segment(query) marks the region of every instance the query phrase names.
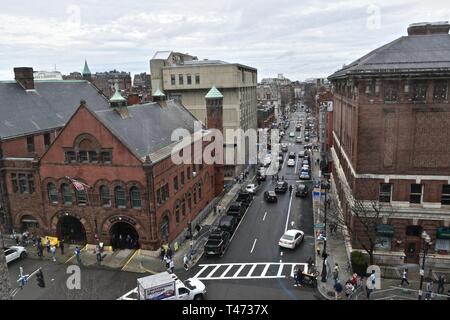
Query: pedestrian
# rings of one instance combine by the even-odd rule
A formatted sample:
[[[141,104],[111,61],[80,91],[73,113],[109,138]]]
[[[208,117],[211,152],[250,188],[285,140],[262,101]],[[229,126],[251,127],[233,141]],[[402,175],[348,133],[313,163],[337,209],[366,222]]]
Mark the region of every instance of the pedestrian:
[[[343,290],[343,288],[339,280],[337,279],[334,285],[335,293],[335,299],[337,300],[339,299],[341,294]]]
[[[352,278],[350,280],[351,283],[356,290],[356,288],[358,283],[357,279],[357,275],[355,272],[352,276]]]
[[[37,252],[38,256],[42,259],[43,255],[43,248],[41,243],[39,241],[37,244]]]
[[[429,279],[426,286],[426,291],[427,291],[426,293],[425,300],[430,300],[432,299],[433,289],[433,283],[431,279]]]
[[[375,270],[372,270],[372,272],[369,278],[370,284],[371,282],[372,289],[375,289],[376,288],[375,284],[376,286],[376,279]]]
[[[50,241],[48,238],[49,237],[46,237],[47,241],[46,244],[47,252],[50,253],[51,242]]]
[[[186,254],[183,256],[183,261],[184,267],[187,272],[188,269],[188,264],[189,260]]]
[[[52,245],[50,251],[51,251],[52,259],[55,263],[56,261],[56,247]]]
[[[339,268],[338,263],[335,263],[334,269],[333,272],[333,278],[336,282],[338,280],[339,274]]]
[[[300,286],[301,286],[300,281],[299,272],[301,272],[297,269],[299,268],[295,268],[294,270],[294,274],[293,274],[295,282],[294,285],[295,287]]]
[[[402,287],[405,282],[409,285],[408,276],[408,269],[404,269],[402,277],[401,285]]]
[[[320,257],[320,248],[317,248],[317,252],[316,250],[318,256]]]
[[[59,244],[61,253],[61,255],[64,255],[64,239],[62,239]]]
[[[79,264],[83,263],[81,261],[81,251],[79,247],[77,245],[74,252],[78,263]]]
[[[438,279],[438,294],[443,294],[444,292],[445,281],[445,277],[444,275],[440,275]]]
[[[94,250],[94,252],[96,256],[97,263],[99,263],[100,265],[101,259],[102,261],[100,246],[98,245],[97,244]]]
[[[348,300],[350,297],[350,296],[352,293],[354,289],[354,287],[351,282],[350,280],[346,282],[345,287],[345,294]]]
[[[173,259],[170,259],[169,263],[169,267],[170,273],[173,273],[174,271],[174,263]]]
[[[165,250],[163,246],[161,246],[160,251],[160,257],[161,261],[164,261],[165,254],[166,254]]]
[[[168,245],[167,251],[167,255],[169,259],[173,259],[172,258],[173,253],[170,245]]]

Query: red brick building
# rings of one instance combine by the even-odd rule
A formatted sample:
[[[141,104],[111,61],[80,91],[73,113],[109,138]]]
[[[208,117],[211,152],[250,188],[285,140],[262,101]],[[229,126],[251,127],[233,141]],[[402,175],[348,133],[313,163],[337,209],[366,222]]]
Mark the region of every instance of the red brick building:
[[[448,96],[450,73],[450,39],[448,23],[412,24],[407,35],[371,52],[365,56],[346,66],[329,77],[333,84],[334,100],[333,146],[332,153],[334,163],[333,178],[348,225],[352,225],[361,236],[365,232],[358,227],[350,210],[353,196],[361,200],[377,200],[393,209],[395,214],[386,215],[379,221],[378,234],[380,241],[376,253],[376,261],[395,264],[418,262],[423,250],[422,231],[426,231],[432,238],[427,264],[436,267],[448,267],[450,260],[450,156],[450,105]],[[354,248],[362,248],[357,242],[353,241]]]
[[[21,128],[4,125],[5,121],[15,125],[21,115],[11,113],[0,127],[2,138],[2,188],[4,216],[10,217],[9,225],[17,230],[32,229],[41,235],[53,235],[68,241],[93,243],[98,239],[108,244],[129,235],[144,248],[156,249],[163,242],[172,241],[187,229],[188,225],[221,190],[216,187],[214,166],[200,163],[175,165],[171,159],[171,152],[178,143],[171,140],[171,134],[176,129],[184,129],[193,135],[195,118],[182,106],[172,101],[167,101],[131,106],[127,106],[126,100],[116,93],[109,101],[86,81],[61,81],[53,83],[35,83],[29,73],[30,69],[17,69],[15,82],[8,83],[6,89],[0,83],[0,95],[6,91],[15,90],[16,97],[27,96],[23,108],[31,111],[30,126]],[[76,190],[69,177],[90,186],[84,190]],[[54,102],[49,92],[55,91],[62,93]],[[203,134],[196,135],[196,140],[209,132],[202,129]],[[47,106],[38,102],[41,98],[46,100]],[[19,79],[22,71],[26,73],[23,77],[26,81]],[[58,105],[58,101],[67,101],[63,106]],[[27,89],[29,82],[35,89]],[[80,98],[87,99],[80,104]],[[36,127],[43,128],[37,132]]]

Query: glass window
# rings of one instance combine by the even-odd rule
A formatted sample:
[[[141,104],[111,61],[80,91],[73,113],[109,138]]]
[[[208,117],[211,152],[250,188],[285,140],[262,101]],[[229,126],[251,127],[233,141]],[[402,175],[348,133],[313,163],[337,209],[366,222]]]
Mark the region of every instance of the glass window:
[[[181,208],[182,216],[184,217],[186,214],[186,201],[184,198],[181,202]]]
[[[89,151],[89,160],[90,162],[94,162],[94,163],[98,162],[98,153],[95,151]]]
[[[29,193],[28,183],[27,179],[27,175],[25,174],[19,174],[19,192],[22,193]]]
[[[195,84],[200,84],[200,76],[201,75],[197,74],[195,76]]]
[[[87,203],[87,195],[85,190],[79,190],[75,189],[76,196],[77,200],[77,203],[80,205],[86,205]]]
[[[101,161],[104,163],[111,163],[112,159],[112,155],[110,151],[102,151],[101,154]]]
[[[440,252],[446,252],[446,253],[450,252],[450,239],[436,239],[435,251]]]
[[[100,187],[100,197],[101,205],[104,206],[111,206],[111,198],[108,186],[103,185],[103,186]]]
[[[442,187],[441,204],[446,205],[450,205],[450,185],[443,185]]]
[[[67,151],[66,154],[66,162],[67,162],[71,163],[76,162],[76,153],[73,151]]]
[[[423,102],[426,100],[427,86],[427,82],[425,81],[417,81],[413,84],[413,88],[412,97],[413,101]]]
[[[45,133],[44,136],[44,148],[47,149],[48,149],[49,145],[50,147],[51,142],[51,138],[50,133]]]
[[[398,89],[399,85],[398,82],[394,81],[386,81],[384,84],[384,100],[387,102],[397,102],[398,100]]]
[[[34,136],[29,136],[31,137],[27,137],[27,151],[30,152],[34,152],[35,150],[34,140]]]
[[[421,203],[422,193],[422,185],[420,184],[411,184],[410,201],[410,203],[414,203],[419,204]]]
[[[178,190],[178,177],[174,177],[173,181],[174,187],[174,191],[177,192]]]
[[[130,189],[131,203],[132,207],[135,208],[141,208],[141,199],[140,192],[139,188],[135,187],[133,187]]]
[[[49,183],[47,188],[48,190],[48,195],[50,204],[51,203],[57,203],[58,201],[58,195],[56,185],[53,183]]]
[[[391,200],[391,196],[392,184],[388,183],[382,183],[380,184],[379,195],[379,201],[382,202],[390,202]]]
[[[190,85],[192,84],[192,76],[189,74],[187,74],[187,84]]]
[[[29,191],[30,193],[34,193],[35,191],[34,178],[33,174],[28,174],[27,177],[28,177],[28,181]]]
[[[79,158],[80,162],[88,162],[88,152],[86,151],[79,151]]]
[[[378,250],[391,250],[391,238],[387,237],[377,237],[376,239],[375,248]]]
[[[13,173],[11,175],[11,179],[13,188],[13,192],[16,193],[19,191],[18,181],[17,176],[17,174]]]
[[[66,204],[71,204],[72,202],[72,198],[71,189],[68,184],[62,184],[61,187],[61,191],[63,198],[63,203]]]
[[[171,76],[171,85],[175,85],[176,84],[175,81],[175,76],[173,73]]]
[[[180,204],[178,200],[175,208],[175,218],[177,225],[180,221]]]
[[[434,90],[433,97],[434,101],[446,101],[448,98],[448,81],[446,80],[435,80],[434,83]]]
[[[183,74],[179,74],[179,85],[183,85],[184,83],[184,75]]]
[[[185,182],[185,176],[184,172],[182,172],[180,178],[180,182],[182,187],[183,186]]]
[[[115,189],[115,195],[116,207],[121,208],[125,208],[126,206],[126,197],[124,188],[120,186],[117,186]]]
[[[157,192],[157,203],[160,204],[162,203],[161,189],[158,189]]]

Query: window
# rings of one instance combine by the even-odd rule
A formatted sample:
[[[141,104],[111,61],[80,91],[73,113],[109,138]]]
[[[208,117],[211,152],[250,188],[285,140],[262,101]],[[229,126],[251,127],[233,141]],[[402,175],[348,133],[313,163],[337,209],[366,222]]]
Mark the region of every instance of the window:
[[[100,187],[100,201],[102,206],[111,206],[111,199],[109,190],[108,186],[106,186],[104,185]]]
[[[116,207],[119,208],[126,208],[126,197],[124,188],[120,186],[117,186],[115,189],[115,195]]]
[[[169,192],[169,186],[167,182],[165,185],[160,188],[157,192],[157,200],[159,204],[161,204],[167,201],[170,195]]]
[[[171,85],[175,85],[176,84],[175,81],[175,76],[173,73],[171,76]]]
[[[192,202],[191,193],[188,193],[187,196],[187,207],[189,211],[191,210],[192,206]]]
[[[19,183],[19,192],[22,193],[29,193],[28,183],[27,182],[27,178],[26,174],[20,174],[18,175]]]
[[[177,201],[175,209],[175,218],[177,225],[180,221],[180,205],[179,201]]]
[[[181,187],[182,186],[184,186],[185,180],[185,176],[184,172],[182,172],[180,178]]]
[[[90,162],[94,162],[94,163],[98,162],[98,153],[95,151],[89,151],[89,160]]]
[[[173,181],[174,187],[174,191],[177,192],[178,190],[178,177],[174,177]]]
[[[191,178],[191,169],[189,166],[187,169],[187,179],[190,180]]]
[[[450,239],[438,239],[440,238],[436,239],[435,250],[436,252],[440,252],[442,253],[446,252],[446,253],[450,252]]]
[[[30,193],[34,193],[35,192],[34,177],[32,174],[29,174],[27,175],[28,179],[29,191]]]
[[[190,85],[192,84],[192,76],[189,74],[187,74],[187,84]]]
[[[50,133],[45,133],[44,136],[44,148],[47,149],[48,149],[51,143],[51,138]]]
[[[19,191],[17,176],[17,174],[13,173],[11,175],[12,184],[13,188],[13,192],[16,193]]]
[[[62,184],[61,187],[61,191],[63,198],[63,203],[66,204],[72,204],[72,198],[71,189],[68,184]]]
[[[378,250],[385,250],[390,251],[391,249],[391,240],[393,240],[389,237],[384,237],[378,236],[377,238],[376,236],[375,248]]]
[[[441,204],[446,205],[450,205],[450,185],[443,185],[442,187]]]
[[[197,187],[194,187],[193,193],[193,197],[194,205],[197,204]]]
[[[53,183],[49,183],[47,188],[48,190],[48,195],[50,204],[51,203],[58,203],[58,195],[56,187],[57,186]]]
[[[82,162],[88,162],[88,152],[86,151],[79,151],[79,161]]]
[[[157,203],[160,204],[162,203],[162,200],[161,189],[158,189],[157,192]]]
[[[111,163],[112,161],[112,156],[111,151],[102,151],[101,154],[101,161],[104,163]]]
[[[141,208],[141,199],[140,192],[139,188],[135,187],[132,187],[130,190],[131,202],[132,208]]]
[[[411,184],[410,201],[410,203],[420,204],[421,203],[422,193],[422,185],[420,184]]]
[[[76,153],[73,151],[67,151],[66,154],[66,162],[71,163],[76,162]]]
[[[181,202],[181,208],[182,216],[184,217],[186,214],[186,201],[184,198]]]
[[[27,151],[30,152],[34,152],[35,150],[34,140],[34,136],[29,136],[31,137],[27,137]]]
[[[179,85],[183,85],[184,83],[184,78],[183,74],[179,74]]]
[[[446,101],[448,98],[448,81],[446,80],[435,80],[434,83],[434,90],[433,97],[434,101]]]
[[[392,184],[388,183],[382,183],[380,184],[379,195],[379,202],[390,202],[391,200],[391,198]]]
[[[85,190],[79,190],[75,189],[76,196],[78,205],[86,205],[87,203],[87,195]]]
[[[200,84],[200,76],[201,75],[197,74],[195,76],[195,84]]]
[[[426,99],[427,83],[426,81],[418,81],[413,84],[413,88],[412,97],[413,101],[420,102],[425,102]]]
[[[387,102],[397,102],[398,100],[398,83],[395,81],[387,81],[386,83],[385,81],[384,94],[384,100]]]
[[[200,201],[202,198],[202,186],[199,182],[198,187],[198,195]]]
[[[35,191],[34,178],[33,174],[18,173],[11,173],[11,177],[13,192],[16,193],[34,193]]]

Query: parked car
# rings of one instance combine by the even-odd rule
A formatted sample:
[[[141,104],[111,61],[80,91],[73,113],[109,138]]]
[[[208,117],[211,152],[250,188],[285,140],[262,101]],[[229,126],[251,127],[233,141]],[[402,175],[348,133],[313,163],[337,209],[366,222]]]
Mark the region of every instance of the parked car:
[[[308,188],[307,186],[303,184],[300,184],[296,186],[295,196],[298,197],[307,197],[308,195]]]
[[[258,171],[256,177],[257,180],[260,181],[266,181],[266,176],[264,171]]]
[[[9,263],[18,259],[23,259],[27,257],[27,252],[25,248],[20,246],[12,246],[8,248],[4,248],[5,258],[6,256],[6,262]]]
[[[299,135],[296,139],[296,143],[302,143],[302,140],[300,136]]]
[[[290,132],[289,137],[295,137],[295,133],[294,132]]]
[[[275,192],[273,191],[267,191],[264,193],[264,197],[265,201],[270,202],[277,202],[277,196]]]
[[[301,171],[300,176],[299,174],[299,179],[302,180],[310,180],[311,178],[310,173],[307,171]]]
[[[309,164],[309,160],[305,159],[303,159],[302,164],[303,165],[308,165],[309,167],[310,162]]]
[[[304,232],[300,230],[292,229],[291,230],[287,230],[280,239],[278,244],[280,245],[278,246],[285,248],[294,249],[303,241],[304,237]]]
[[[226,231],[230,233],[231,234],[233,234],[237,227],[238,223],[238,219],[234,216],[228,215],[224,215],[219,222],[219,229],[222,231]]]
[[[233,216],[237,218],[237,220],[241,220],[247,209],[247,207],[244,203],[240,202],[235,202],[231,203],[227,211],[227,215]]]
[[[253,199],[253,194],[252,194],[245,190],[241,190],[238,195],[235,201],[236,202],[242,203],[245,207],[246,208],[250,205]]]
[[[281,146],[281,151],[283,152],[287,152],[288,150],[288,145],[285,143],[284,142]]]
[[[310,140],[309,136],[305,136],[305,140],[304,138],[305,142],[310,142]]]
[[[296,155],[295,152],[290,152],[289,155],[288,159],[294,159],[295,160],[296,159]]]
[[[303,165],[301,169],[301,171],[308,171],[309,173],[310,169],[309,165]]]
[[[288,188],[288,183],[285,181],[280,181],[279,183],[278,181],[275,187],[275,193],[283,193],[287,192]]]
[[[299,154],[300,159],[301,158],[305,157],[305,151],[300,151]]]
[[[295,160],[293,159],[289,159],[287,163],[287,167],[288,166],[290,167],[295,166]]]
[[[223,255],[225,252],[230,242],[230,233],[226,231],[223,231],[219,229],[216,229],[211,232],[206,243],[204,247],[204,251],[206,255],[206,256],[215,255]]]

